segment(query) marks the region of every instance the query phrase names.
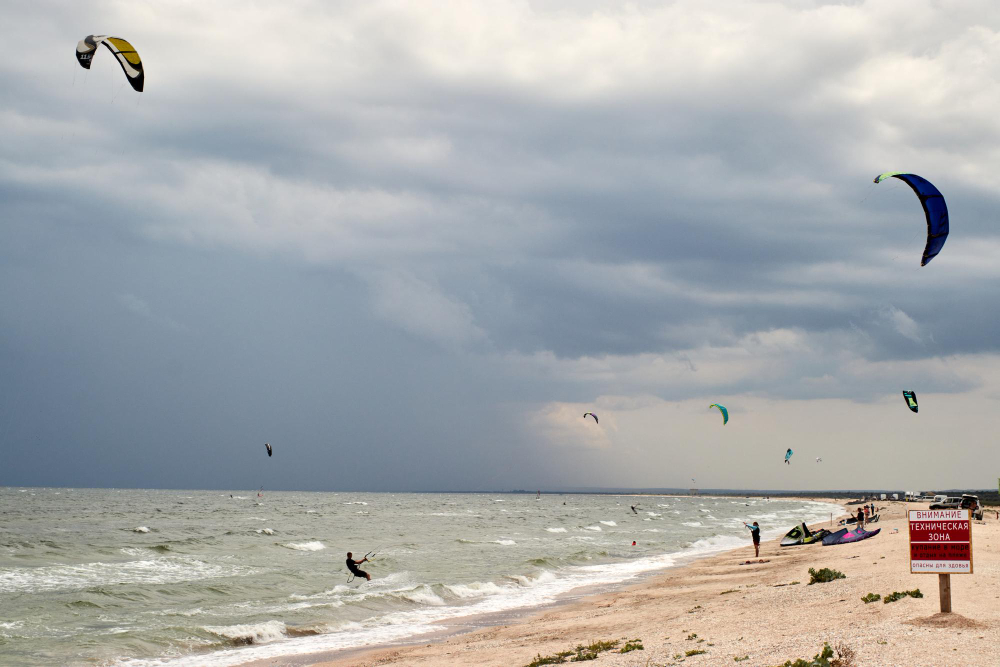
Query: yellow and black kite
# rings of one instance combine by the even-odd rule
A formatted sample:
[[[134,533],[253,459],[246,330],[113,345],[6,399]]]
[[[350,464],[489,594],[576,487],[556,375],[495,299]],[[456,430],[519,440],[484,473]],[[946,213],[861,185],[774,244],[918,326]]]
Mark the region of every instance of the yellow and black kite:
[[[142,92],[144,84],[144,72],[142,63],[137,52],[129,42],[121,38],[102,35],[90,35],[79,42],[76,48],[76,57],[82,67],[89,70],[91,66],[92,59],[99,45],[104,44],[118,60],[131,86],[138,92]]]

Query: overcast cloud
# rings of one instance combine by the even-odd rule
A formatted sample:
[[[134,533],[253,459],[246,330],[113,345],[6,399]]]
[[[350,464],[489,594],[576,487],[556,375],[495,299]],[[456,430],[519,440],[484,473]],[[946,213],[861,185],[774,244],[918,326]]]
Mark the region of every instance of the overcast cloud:
[[[0,427],[4,451],[0,484],[405,490],[684,486],[794,488],[993,486],[1000,467],[993,435],[1000,427],[1000,225],[1000,16],[990,2],[587,2],[448,2],[134,3],[9,2],[0,6],[9,44],[0,68]],[[912,170],[936,183],[947,199],[953,230],[943,251],[928,267],[919,267],[926,229],[916,196],[895,178],[874,186],[877,173]],[[77,40],[95,31],[129,38],[145,62],[146,91],[135,95],[104,48],[85,72],[71,55]],[[907,411],[900,390],[916,390],[921,413]],[[732,419],[723,428],[713,402],[726,404]],[[788,446],[797,451],[791,467],[779,465]]]

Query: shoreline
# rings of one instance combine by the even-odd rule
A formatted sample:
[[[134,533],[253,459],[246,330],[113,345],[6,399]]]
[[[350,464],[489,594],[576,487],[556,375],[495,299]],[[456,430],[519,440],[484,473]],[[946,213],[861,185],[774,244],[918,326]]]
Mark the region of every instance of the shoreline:
[[[827,643],[853,652],[853,665],[996,665],[995,647],[1000,639],[1000,581],[994,576],[1000,569],[1000,522],[973,523],[974,574],[952,577],[953,614],[938,614],[937,577],[909,573],[906,502],[880,502],[879,535],[857,543],[832,546],[810,545],[782,548],[774,538],[761,544],[761,563],[743,565],[750,547],[710,555],[614,590],[532,612],[510,624],[487,627],[426,641],[426,636],[402,646],[367,647],[335,654],[314,654],[262,661],[257,665],[315,665],[325,667],[392,665],[444,666],[453,664],[516,667],[529,664],[537,655],[548,656],[599,640],[641,639],[643,650],[626,654],[610,651],[599,654],[594,666],[693,665],[739,664],[745,667],[767,667],[802,658],[810,661]],[[886,594],[920,588],[924,597],[866,604],[860,599],[868,593]],[[808,568],[841,570],[847,578],[809,586]]]
[[[376,644],[257,659],[239,663],[240,667],[260,667],[282,665],[301,667],[308,666],[339,666],[367,664],[410,664],[406,662],[386,662],[386,656],[405,652],[409,649],[428,648],[445,645],[471,635],[496,629],[529,625],[536,617],[579,606],[584,608],[603,598],[656,585],[656,580],[668,574],[684,570],[700,562],[727,556],[744,549],[753,550],[748,532],[745,545],[724,547],[701,552],[677,555],[674,563],[665,567],[642,572],[628,579],[612,583],[586,585],[566,591],[553,600],[539,605],[492,612],[478,613],[438,620],[431,623],[441,629]],[[842,499],[804,496],[784,496],[773,500],[827,503],[840,508],[840,513],[832,512],[834,519],[846,516],[847,511]],[[788,528],[782,528],[780,535],[761,542],[762,558],[765,544],[777,543]],[[820,527],[828,527],[829,520],[811,524]],[[625,497],[651,494],[619,494]],[[706,494],[706,498],[727,497]],[[657,493],[656,497],[674,497]],[[508,664],[504,661],[495,664]]]

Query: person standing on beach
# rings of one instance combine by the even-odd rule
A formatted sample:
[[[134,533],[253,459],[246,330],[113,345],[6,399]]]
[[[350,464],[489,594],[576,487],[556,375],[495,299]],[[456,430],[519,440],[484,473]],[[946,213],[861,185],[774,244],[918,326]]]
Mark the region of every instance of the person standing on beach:
[[[865,519],[865,513],[862,508],[858,508],[857,516],[856,518],[858,530],[864,529]]]
[[[368,561],[367,557],[366,557],[359,561],[354,561],[352,552],[348,552],[346,563],[348,570],[356,577],[364,577],[367,581],[371,581],[371,575],[360,569],[356,566]]]
[[[744,524],[751,532],[753,542],[755,551],[755,557],[759,557],[760,539],[760,528],[757,521],[754,521],[752,525],[748,525],[745,521]]]

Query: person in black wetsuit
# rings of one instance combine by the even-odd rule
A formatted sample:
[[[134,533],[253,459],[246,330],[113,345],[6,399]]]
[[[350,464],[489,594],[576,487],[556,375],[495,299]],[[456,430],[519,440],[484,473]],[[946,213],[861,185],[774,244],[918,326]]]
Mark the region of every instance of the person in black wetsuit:
[[[367,557],[359,561],[354,561],[352,552],[348,552],[346,563],[348,569],[355,577],[364,577],[367,581],[371,581],[371,576],[366,571],[360,570],[357,566],[367,561]]]
[[[754,521],[752,525],[748,525],[745,521],[744,524],[751,532],[753,542],[755,550],[755,557],[759,557],[760,539],[760,528],[758,522]]]

